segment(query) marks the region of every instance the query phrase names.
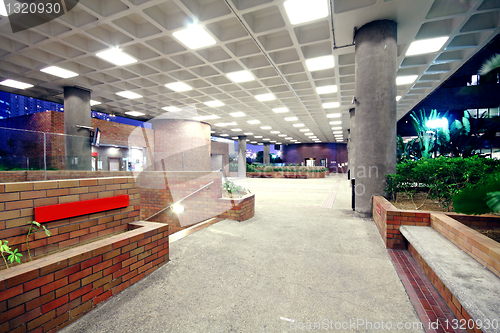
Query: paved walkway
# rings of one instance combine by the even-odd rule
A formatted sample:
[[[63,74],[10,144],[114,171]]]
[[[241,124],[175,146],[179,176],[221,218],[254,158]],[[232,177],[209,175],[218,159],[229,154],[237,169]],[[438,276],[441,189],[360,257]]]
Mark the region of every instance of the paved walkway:
[[[254,218],[241,223],[225,220],[172,243],[170,247],[170,262],[66,328],[61,332],[283,332],[308,331],[353,332],[424,332],[417,328],[421,323],[398,277],[373,221],[355,218],[350,208],[350,189],[348,180],[343,176],[333,176],[325,179],[249,179],[238,181],[249,187],[256,196],[256,213]]]

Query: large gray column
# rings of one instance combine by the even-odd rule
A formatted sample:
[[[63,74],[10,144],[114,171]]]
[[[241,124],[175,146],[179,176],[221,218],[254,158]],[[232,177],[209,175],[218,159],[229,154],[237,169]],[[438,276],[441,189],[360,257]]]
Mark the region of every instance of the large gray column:
[[[356,33],[355,40],[356,85],[355,89],[356,107],[354,140],[355,144],[355,168],[354,176],[356,184],[355,208],[357,215],[368,217],[372,215],[372,195],[384,195],[385,181],[385,175],[396,172],[396,98],[397,50],[397,27],[396,22],[388,20],[382,20],[369,23],[360,28]]]
[[[91,170],[91,153],[90,130],[77,127],[77,125],[91,127],[91,111],[90,104],[91,92],[89,91],[74,87],[64,87],[64,125],[66,137],[65,143],[66,163],[66,169],[75,170]]]
[[[238,136],[238,177],[245,178],[246,176],[246,136]]]
[[[350,125],[348,141],[348,165],[350,172],[350,177],[354,179],[355,162],[356,158],[355,157],[355,141],[354,137],[355,129],[355,108],[351,108],[349,111],[350,117]]]
[[[268,143],[264,143],[263,146],[263,163],[266,164],[270,164],[270,144]]]

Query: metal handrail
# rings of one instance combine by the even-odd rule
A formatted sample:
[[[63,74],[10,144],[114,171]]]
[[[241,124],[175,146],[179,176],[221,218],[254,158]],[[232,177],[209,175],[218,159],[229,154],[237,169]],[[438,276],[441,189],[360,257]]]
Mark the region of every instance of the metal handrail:
[[[211,181],[211,182],[207,184],[193,192],[176,202],[168,206],[154,214],[143,220],[146,221],[155,216],[170,208],[170,209],[177,204],[178,204],[187,198],[191,196],[200,191],[206,187],[214,183],[214,181]]]

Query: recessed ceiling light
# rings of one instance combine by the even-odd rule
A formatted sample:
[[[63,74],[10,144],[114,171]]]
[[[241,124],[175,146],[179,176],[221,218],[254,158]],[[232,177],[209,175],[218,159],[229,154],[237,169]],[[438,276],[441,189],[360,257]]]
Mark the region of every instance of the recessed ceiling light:
[[[273,128],[270,126],[262,126],[259,128],[266,130]]]
[[[123,91],[116,93],[116,94],[122,97],[130,99],[134,99],[143,97],[143,96],[133,92],[129,91]]]
[[[101,104],[101,102],[93,100],[90,100],[90,105],[92,106]]]
[[[285,137],[288,135],[284,134],[280,134],[277,136],[281,137]]]
[[[335,130],[342,130],[342,127],[340,126],[338,127],[333,127],[330,129]]]
[[[341,116],[341,114],[339,113],[331,113],[333,114],[327,114],[327,116],[326,114],[327,118],[340,118]]]
[[[323,108],[327,109],[328,108],[337,108],[341,105],[340,104],[339,102],[330,102],[328,103],[324,103],[322,104]]]
[[[245,113],[241,112],[234,112],[229,114],[233,117],[244,117],[245,115]]]
[[[3,80],[5,81],[0,82],[0,84],[6,86],[18,89],[25,89],[33,87],[33,85],[14,80],[9,79]]]
[[[400,95],[396,96],[396,101],[399,101],[402,97],[403,96],[398,96]]]
[[[315,135],[311,132],[307,132],[309,133],[304,133],[304,135],[310,136],[311,135]]]
[[[74,77],[79,75],[79,74],[72,71],[67,70],[56,66],[51,66],[42,69],[39,71],[49,74],[63,78],[69,78]]]
[[[96,56],[109,62],[119,66],[122,66],[137,62],[138,61],[134,58],[123,52],[118,49],[111,49],[109,50],[100,52],[96,54]]]
[[[271,140],[270,143],[276,143],[276,141],[275,140]]]
[[[306,1],[300,0],[287,0],[284,4],[286,12],[291,24],[294,24],[292,25],[308,22],[328,16],[329,11],[328,8],[328,2],[324,0],[310,0]]]
[[[411,43],[406,53],[406,56],[409,56],[422,54],[435,52],[439,51],[449,38],[448,36],[443,36],[445,37],[440,37],[415,41]]]
[[[336,85],[329,85],[327,86],[317,87],[316,90],[318,94],[323,94],[334,93],[338,91],[338,89]]]
[[[333,134],[341,134],[344,132],[340,131],[333,131]]]
[[[255,80],[254,76],[248,71],[244,70],[242,71],[240,71],[229,73],[227,75],[232,81],[237,83],[240,82],[245,82]]]
[[[296,117],[285,117],[284,120],[287,121],[296,121],[299,119]]]
[[[279,131],[270,131],[271,134],[278,134],[281,132]]]
[[[261,122],[258,120],[248,120],[247,123],[252,124],[258,124]]]
[[[216,126],[223,127],[228,126],[234,126],[238,124],[235,122],[230,122],[228,123],[217,123],[213,125]]]
[[[335,67],[334,66],[334,59],[333,55],[326,55],[328,56],[323,56],[306,60],[306,65],[309,71],[316,71],[331,68]]]
[[[252,141],[249,139],[244,140],[247,142],[248,142]],[[236,139],[240,139],[238,137],[234,137]]]
[[[142,116],[146,115],[144,113],[136,111],[127,111],[129,112],[125,112],[125,114],[136,117]]]
[[[304,129],[299,129],[299,131],[303,132],[307,132],[311,130],[307,128],[302,128]]]
[[[296,142],[298,140],[293,139],[289,140],[292,142]]]
[[[279,142],[276,142],[277,145],[281,145],[283,143]]]
[[[210,101],[204,102],[204,104],[210,107],[220,107],[226,105],[223,102],[216,100],[212,101]]]
[[[291,140],[294,138],[292,137],[285,137],[286,140]]]
[[[281,108],[277,108],[271,109],[276,113],[284,113],[289,112],[289,109],[285,107],[279,107]]]
[[[341,125],[342,123],[342,121],[332,121],[328,123],[331,125]]]
[[[195,120],[200,121],[208,120],[219,119],[220,117],[216,115],[208,115],[204,116],[200,116],[194,117],[191,119]]]
[[[317,139],[317,136],[309,136],[309,138],[315,140],[313,139]]]
[[[242,129],[238,128],[233,128],[235,129],[231,129],[231,131],[238,132],[242,131]]]
[[[300,123],[298,124],[293,124],[293,127],[304,127],[305,125]]]
[[[234,140],[240,139],[237,137],[232,137],[233,141]],[[246,141],[248,141],[247,139]]]
[[[266,138],[262,139],[262,141],[270,141],[270,139],[269,138]]]
[[[243,134],[248,135],[253,135],[253,133],[251,132],[246,132]]]
[[[173,106],[166,106],[168,107],[164,107],[161,109],[171,112],[177,112],[181,111],[181,109],[177,107]]]
[[[262,138],[262,136],[253,136],[256,138]]]
[[[408,75],[406,76],[398,76],[396,79],[396,84],[399,85],[403,85],[412,83],[417,79],[418,75]]]
[[[219,135],[223,137],[227,137],[230,135],[223,133],[225,134],[221,134]]]
[[[255,144],[258,142],[256,141],[252,141],[249,143]]]
[[[173,35],[176,38],[189,48],[194,50],[200,48],[211,45],[215,44],[216,42],[201,26],[197,25],[178,31],[174,32]]]
[[[166,87],[174,91],[178,92],[182,92],[192,90],[193,88],[185,83],[181,82],[175,82],[171,83],[165,84]]]
[[[269,93],[268,94],[264,94],[256,95],[255,98],[260,101],[268,101],[275,100],[276,98],[273,94]]]

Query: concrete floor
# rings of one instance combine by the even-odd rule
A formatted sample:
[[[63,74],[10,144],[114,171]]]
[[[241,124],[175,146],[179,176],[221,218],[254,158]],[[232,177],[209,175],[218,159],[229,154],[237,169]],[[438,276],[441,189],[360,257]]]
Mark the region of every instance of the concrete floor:
[[[350,187],[346,176],[333,176],[323,179],[252,179],[236,180],[256,194],[256,213],[253,219],[243,222],[225,220],[170,244],[170,262],[66,328],[61,332],[285,332],[304,331],[374,332],[381,331],[423,332],[409,327],[417,327],[421,324],[397,275],[373,221],[355,218],[350,207]],[[397,329],[397,325],[406,325],[406,329]]]

